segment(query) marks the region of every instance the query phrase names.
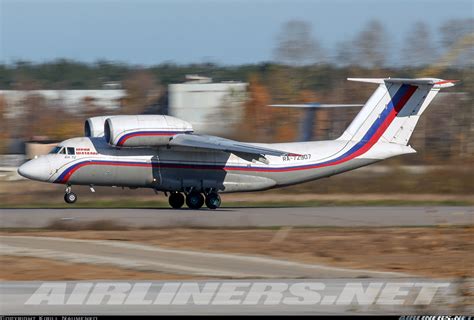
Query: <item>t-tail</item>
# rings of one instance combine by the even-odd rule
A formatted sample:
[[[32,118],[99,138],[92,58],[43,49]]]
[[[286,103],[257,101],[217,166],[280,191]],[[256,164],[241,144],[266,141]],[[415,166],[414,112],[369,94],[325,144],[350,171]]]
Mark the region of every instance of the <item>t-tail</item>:
[[[378,142],[407,146],[411,136],[421,115],[432,101],[441,88],[450,87],[454,85],[455,80],[445,80],[433,78],[406,79],[400,78],[374,79],[360,78],[349,78],[350,81],[356,81],[380,84],[378,87],[346,130],[338,140],[355,141],[364,143],[372,146]]]

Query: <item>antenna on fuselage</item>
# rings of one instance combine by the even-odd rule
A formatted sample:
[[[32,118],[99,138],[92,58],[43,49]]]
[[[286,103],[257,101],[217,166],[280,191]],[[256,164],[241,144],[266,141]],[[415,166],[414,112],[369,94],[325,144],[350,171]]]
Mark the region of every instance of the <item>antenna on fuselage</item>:
[[[303,121],[300,127],[299,141],[311,141],[313,137],[314,119],[315,119],[316,111],[321,108],[338,108],[357,107],[361,107],[365,104],[327,104],[317,103],[313,103],[297,104],[273,104],[268,106],[272,107],[295,108],[304,108],[305,110]]]

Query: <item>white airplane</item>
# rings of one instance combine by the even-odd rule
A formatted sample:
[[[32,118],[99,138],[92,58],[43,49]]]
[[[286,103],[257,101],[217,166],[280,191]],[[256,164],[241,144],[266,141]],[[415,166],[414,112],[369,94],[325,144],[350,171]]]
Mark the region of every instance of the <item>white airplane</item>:
[[[169,194],[169,204],[174,208],[181,208],[185,201],[189,208],[198,209],[204,205],[213,210],[221,205],[220,193],[264,190],[291,185],[330,176],[374,163],[392,157],[416,152],[408,143],[420,116],[442,87],[452,87],[455,81],[431,78],[409,79],[390,78],[384,79],[349,78],[348,80],[378,84],[378,87],[343,134],[336,140],[268,144],[240,142],[213,136],[193,134],[192,126],[187,122],[173,117],[161,115],[125,115],[88,118],[85,123],[85,137],[73,138],[62,142],[47,155],[40,156],[23,164],[18,170],[19,174],[29,179],[66,185],[64,200],[68,203],[74,203],[77,199],[71,188],[75,185],[89,185],[93,191],[93,186],[117,186],[133,188],[149,188]]]

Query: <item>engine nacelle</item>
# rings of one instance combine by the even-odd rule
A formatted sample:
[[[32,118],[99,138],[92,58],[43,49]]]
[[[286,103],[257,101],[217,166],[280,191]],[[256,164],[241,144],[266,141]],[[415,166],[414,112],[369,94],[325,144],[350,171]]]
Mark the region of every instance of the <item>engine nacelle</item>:
[[[120,147],[135,147],[158,146],[167,145],[172,137],[177,134],[186,133],[192,133],[193,129],[190,123],[170,116],[158,115],[131,115],[129,116],[117,116],[106,118],[104,125],[104,135],[107,142],[112,145]]]
[[[104,124],[107,119],[113,117],[111,116],[96,116],[98,117],[93,117],[89,118],[85,121],[84,128],[84,133],[86,137],[103,137],[104,135]]]

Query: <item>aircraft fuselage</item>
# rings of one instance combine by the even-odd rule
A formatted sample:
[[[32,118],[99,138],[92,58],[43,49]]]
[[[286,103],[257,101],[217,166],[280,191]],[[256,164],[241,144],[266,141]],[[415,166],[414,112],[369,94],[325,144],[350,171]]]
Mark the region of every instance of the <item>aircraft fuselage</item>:
[[[239,156],[229,153],[163,147],[151,148],[119,148],[111,147],[100,138],[81,137],[67,140],[58,145],[66,152],[45,155],[31,161],[21,168],[21,173],[29,178],[41,181],[71,185],[115,186],[137,188],[151,188],[161,191],[180,191],[195,190],[203,192],[210,189],[220,192],[234,192],[262,190],[304,182],[334,175],[379,161],[381,157],[353,157],[354,141],[329,141],[271,144],[257,144],[261,146],[270,146],[284,150],[289,148],[298,155],[288,156],[267,156],[267,163],[253,159],[245,159],[243,155]],[[408,153],[399,146],[390,156]]]

